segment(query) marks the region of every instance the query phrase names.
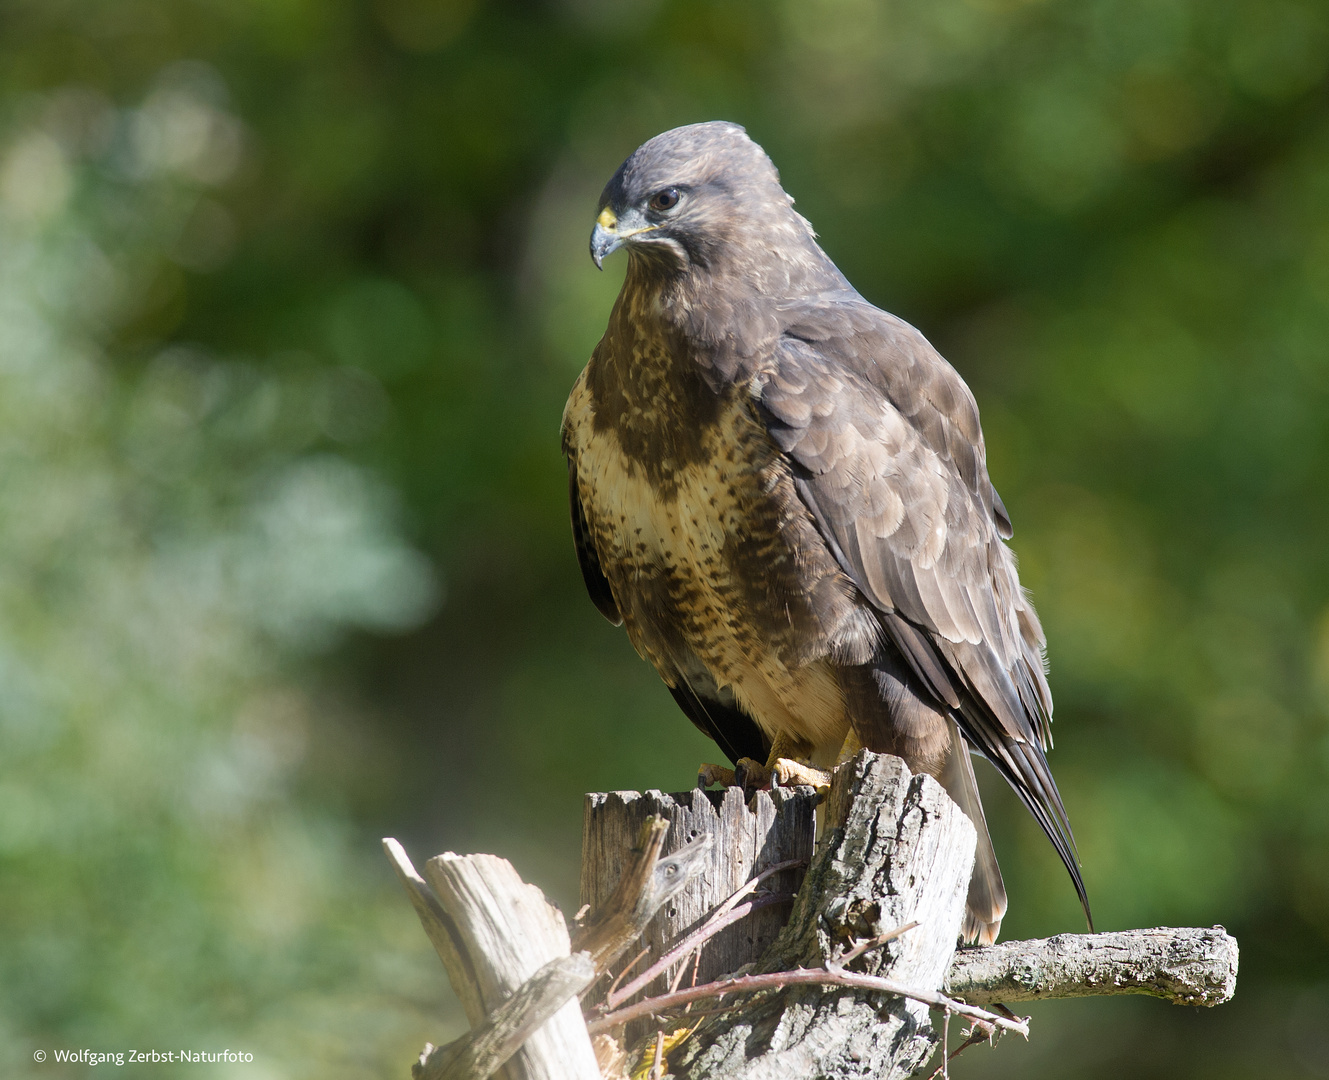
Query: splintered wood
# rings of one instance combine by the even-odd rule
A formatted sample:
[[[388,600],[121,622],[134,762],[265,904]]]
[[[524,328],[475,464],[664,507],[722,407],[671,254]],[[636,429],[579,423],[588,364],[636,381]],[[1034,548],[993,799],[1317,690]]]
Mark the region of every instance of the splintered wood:
[[[758,974],[826,967],[858,943],[913,921],[919,926],[856,961],[863,972],[921,991],[938,992],[956,946],[976,841],[973,826],[932,777],[911,775],[901,759],[862,752],[836,772],[825,808],[828,826],[783,931],[757,965]],[[838,1076],[908,1077],[928,1059],[941,1035],[925,1004],[864,989],[801,985],[754,998],[734,1013],[704,1019],[696,1032],[668,1061],[671,1075],[690,1080],[812,1080]]]
[[[600,1080],[601,1076],[575,993],[595,975],[593,965],[547,968],[551,961],[570,957],[570,939],[562,916],[537,887],[523,882],[509,862],[495,856],[442,854],[428,861],[422,880],[399,843],[388,838],[383,844],[466,1010],[473,1032],[453,1048],[428,1048],[412,1071],[416,1077],[442,1077],[465,1060],[473,1077],[501,1076],[505,1080]],[[528,1017],[501,1015],[500,1008],[539,973],[548,991],[565,994],[564,1001],[538,1026],[528,1024]],[[526,990],[527,1011],[544,1012],[550,998],[537,987]],[[473,1067],[477,1057],[490,1061],[499,1050],[512,1058],[497,1069]],[[514,1047],[513,1031],[525,1034]]]
[[[814,852],[814,795],[809,788],[758,793],[749,804],[740,789],[680,794],[620,792],[587,795],[583,833],[582,912],[572,950],[564,917],[504,860],[488,855],[436,856],[419,876],[396,840],[384,845],[465,1009],[472,1031],[446,1047],[427,1046],[411,1073],[420,1080],[617,1080],[649,1074],[681,1080],[838,1080],[866,1076],[896,1080],[915,1074],[939,1047],[952,1013],[971,1020],[975,1034],[965,1045],[1009,1030],[1027,1036],[1028,1026],[999,1005],[1040,998],[1143,992],[1185,1005],[1219,1005],[1235,992],[1238,943],[1221,928],[1139,930],[1013,942],[955,953],[975,845],[974,827],[932,777],[912,775],[900,759],[864,751],[836,771]]]
[[[765,868],[787,861],[810,862],[813,850],[816,796],[810,789],[800,788],[756,793],[750,810],[741,789],[733,787],[718,792],[694,791],[671,795],[657,791],[594,793],[585,796],[580,900],[593,911],[605,902],[621,876],[626,855],[645,820],[657,814],[669,822],[662,859],[691,842],[710,836],[711,844],[702,869],[648,924],[638,947],[651,949],[651,957],[659,957],[670,943],[695,928],[726,898]],[[775,939],[788,917],[789,903],[762,908],[703,944],[695,980],[705,983],[758,959]],[[769,892],[794,894],[803,875],[801,867],[776,874],[763,885]],[[694,970],[689,958],[685,973],[673,968],[644,991],[648,995],[664,991],[680,974],[690,983]],[[602,999],[606,983],[584,999],[589,1006]]]

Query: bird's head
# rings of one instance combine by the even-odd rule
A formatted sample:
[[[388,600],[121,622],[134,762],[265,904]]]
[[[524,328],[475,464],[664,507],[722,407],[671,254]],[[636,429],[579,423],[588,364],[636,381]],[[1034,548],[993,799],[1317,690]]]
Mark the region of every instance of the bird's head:
[[[638,148],[620,167],[603,190],[589,247],[597,268],[608,254],[625,246],[633,256],[667,271],[712,266],[735,238],[773,240],[775,230],[812,233],[792,208],[792,199],[781,189],[778,173],[767,155],[738,124],[716,121],[677,128],[658,135]]]

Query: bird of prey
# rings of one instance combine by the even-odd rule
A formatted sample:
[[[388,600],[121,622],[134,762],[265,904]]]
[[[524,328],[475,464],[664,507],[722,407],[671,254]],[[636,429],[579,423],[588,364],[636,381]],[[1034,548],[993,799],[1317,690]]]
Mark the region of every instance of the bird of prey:
[[[979,840],[963,931],[966,941],[995,941],[1008,902],[970,764],[971,749],[989,759],[1051,838],[1090,916],[1069,821],[1046,759],[1052,710],[1042,628],[1017,576],[1009,516],[989,478],[976,400],[962,379],[914,327],[865,301],[821,249],[764,151],[736,124],[712,121],[666,131],[635,150],[604,187],[590,245],[595,264],[620,247],[628,251],[627,273],[604,334],[571,392],[562,423],[576,552],[591,600],[659,673],[685,714],[751,777],[800,778],[800,765],[829,770],[860,747],[896,755],[939,780],[976,826]]]

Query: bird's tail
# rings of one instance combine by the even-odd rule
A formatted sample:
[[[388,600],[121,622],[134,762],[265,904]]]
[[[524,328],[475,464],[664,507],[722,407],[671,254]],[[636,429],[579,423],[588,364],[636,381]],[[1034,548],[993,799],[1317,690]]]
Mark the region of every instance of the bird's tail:
[[[974,868],[970,883],[962,929],[963,940],[967,943],[991,944],[996,941],[1007,906],[1007,897],[1001,873],[986,823],[980,799],[968,744],[953,721],[949,721],[951,742],[950,750],[938,778],[952,798],[974,825],[977,833],[977,843]]]

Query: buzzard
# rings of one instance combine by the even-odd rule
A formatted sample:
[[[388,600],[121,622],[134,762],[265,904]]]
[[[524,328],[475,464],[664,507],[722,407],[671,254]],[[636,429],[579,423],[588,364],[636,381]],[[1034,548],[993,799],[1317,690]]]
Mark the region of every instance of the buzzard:
[[[625,279],[604,334],[570,394],[562,422],[576,552],[591,600],[657,670],[686,715],[738,765],[741,778],[796,780],[835,766],[860,746],[895,755],[939,780],[977,827],[979,841],[963,932],[966,941],[995,941],[1008,902],[972,772],[970,750],[983,753],[1012,787],[1054,844],[1089,915],[1069,821],[1045,757],[1052,715],[1043,630],[1018,580],[1007,511],[989,479],[977,405],[963,379],[911,325],[865,301],[821,249],[765,153],[737,124],[712,122],[673,129],[646,142],[625,161],[603,190],[590,246],[595,263],[622,246],[630,253]],[[706,767],[702,778],[729,778],[728,771]]]

